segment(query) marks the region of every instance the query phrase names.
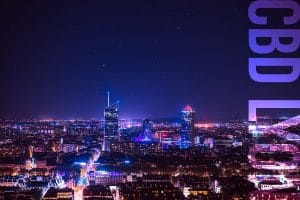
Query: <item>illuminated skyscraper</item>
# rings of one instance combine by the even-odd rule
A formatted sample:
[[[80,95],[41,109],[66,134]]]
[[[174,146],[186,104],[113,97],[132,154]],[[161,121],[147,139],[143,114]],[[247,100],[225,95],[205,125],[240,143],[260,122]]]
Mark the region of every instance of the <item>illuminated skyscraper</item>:
[[[187,148],[192,145],[194,144],[195,132],[194,128],[195,112],[188,104],[181,112],[182,112],[181,132],[181,148]]]
[[[104,110],[104,140],[102,150],[105,151],[110,151],[110,147],[109,149],[110,143],[111,141],[115,141],[119,139],[119,102],[118,102],[111,104],[110,103],[110,94],[108,91],[108,103],[107,107]]]
[[[153,122],[148,119],[145,119],[143,123],[143,129],[144,139],[148,141],[151,141],[152,139],[152,132]]]

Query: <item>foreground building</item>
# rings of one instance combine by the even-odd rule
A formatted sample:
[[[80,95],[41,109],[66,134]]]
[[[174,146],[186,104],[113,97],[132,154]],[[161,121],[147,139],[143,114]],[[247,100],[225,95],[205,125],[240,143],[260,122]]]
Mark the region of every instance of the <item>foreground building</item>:
[[[113,200],[113,196],[109,188],[109,187],[104,186],[100,185],[94,185],[92,186],[87,186],[83,191],[83,200],[94,200],[98,199],[109,200]]]
[[[50,188],[47,192],[43,198],[43,200],[74,200],[74,191],[72,189],[68,188],[60,189]]]
[[[255,191],[250,193],[249,195],[249,199],[252,200],[275,200],[279,199],[290,200],[296,200],[300,199],[300,191],[295,188],[290,188],[288,189],[284,189],[276,191]]]

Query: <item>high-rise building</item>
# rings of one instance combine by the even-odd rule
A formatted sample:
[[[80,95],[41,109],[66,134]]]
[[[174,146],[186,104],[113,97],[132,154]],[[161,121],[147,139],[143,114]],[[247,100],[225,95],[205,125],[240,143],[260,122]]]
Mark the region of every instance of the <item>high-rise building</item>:
[[[105,151],[110,151],[109,145],[110,147],[110,142],[113,141],[119,140],[119,102],[118,102],[111,104],[110,103],[110,94],[108,91],[108,104],[106,108],[104,110],[104,140],[102,150]]]
[[[195,111],[188,105],[181,111],[182,113],[181,132],[181,148],[187,148],[194,144],[195,132],[194,127],[195,115]]]
[[[152,132],[153,122],[151,120],[147,119],[146,118],[143,122],[143,133],[144,137],[143,138],[148,141],[151,141],[152,139]]]

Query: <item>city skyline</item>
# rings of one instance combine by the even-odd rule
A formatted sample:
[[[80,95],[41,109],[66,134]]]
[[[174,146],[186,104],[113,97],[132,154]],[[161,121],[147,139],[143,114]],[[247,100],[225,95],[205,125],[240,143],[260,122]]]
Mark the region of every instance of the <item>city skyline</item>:
[[[300,60],[299,56],[300,42],[300,0],[255,0],[247,1],[235,0],[219,1],[184,0],[116,1],[77,0],[67,1],[21,1],[1,0],[0,5],[0,194],[0,199],[23,200],[221,200],[254,200],[273,199],[300,200]]]
[[[0,117],[1,120],[8,120],[25,121],[29,120],[48,121],[77,121],[75,120],[84,121],[95,120],[104,121],[105,119],[103,115],[103,111],[99,110],[99,114],[87,116],[86,117],[82,116],[60,117],[56,117],[49,115],[41,115],[37,116],[31,115],[25,115],[22,117],[15,117],[17,116],[9,117],[3,117],[5,116]],[[122,107],[119,112],[120,114],[120,120],[145,120],[143,119],[160,120],[166,119],[175,120],[180,120],[180,109],[182,109],[182,105],[181,108],[176,108],[176,112],[173,116],[167,115],[162,115],[156,116],[144,114],[145,115],[135,115],[131,116],[125,114],[127,113],[122,112]],[[295,117],[298,115],[298,111],[295,111],[295,109],[282,109],[281,113],[277,108],[277,110],[273,109],[272,111],[266,111],[262,114],[258,116],[276,119],[283,119]],[[241,117],[235,116],[223,118],[212,118],[206,117],[202,115],[197,115],[195,118],[196,122],[201,123],[213,123],[229,121],[233,120],[248,121],[246,116]]]
[[[175,110],[178,112],[173,116],[152,116],[145,114],[147,115],[141,116],[141,115],[134,117],[126,116],[126,113],[119,112],[123,110],[119,108],[120,106],[120,100],[114,100],[116,99],[111,97],[111,91],[106,91],[107,96],[105,101],[106,105],[104,105],[103,109],[105,114],[106,111],[105,110],[111,106],[117,105],[118,113],[119,118],[123,120],[154,119],[181,119],[180,112],[182,112],[183,105],[181,108]],[[2,117],[2,119],[9,120],[40,120],[44,121],[59,120],[101,120],[105,121],[105,115],[103,117],[103,111],[96,115],[98,116],[84,117],[80,117],[82,116],[75,117],[57,118],[50,116],[38,116],[32,117],[34,116],[19,118],[14,118]],[[294,117],[298,114],[298,110],[293,109],[280,109],[284,111],[282,112],[281,112],[277,109],[268,109],[268,111],[262,112],[260,114],[261,117],[269,117],[277,119],[284,118],[289,118]],[[200,117],[197,114],[195,118],[198,122],[214,122],[230,120],[242,120],[247,121],[246,117],[240,118],[236,116],[232,116],[231,118],[217,118],[213,119],[209,118],[205,118],[205,115]],[[189,104],[185,104],[184,109],[188,108],[192,109],[193,108]],[[110,104],[111,100],[112,98],[114,102],[115,103]]]

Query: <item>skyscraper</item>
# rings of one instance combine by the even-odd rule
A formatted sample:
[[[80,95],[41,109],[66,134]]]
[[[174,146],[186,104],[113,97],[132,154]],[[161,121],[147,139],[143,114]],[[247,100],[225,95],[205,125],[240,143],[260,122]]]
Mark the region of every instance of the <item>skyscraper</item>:
[[[144,137],[143,138],[144,140],[151,141],[152,139],[152,132],[153,122],[148,119],[145,119],[143,122],[143,133]]]
[[[195,132],[194,128],[195,112],[188,104],[181,112],[182,113],[181,132],[181,148],[183,148],[184,149],[189,147],[194,144]]]
[[[111,104],[110,103],[110,94],[108,91],[108,104],[106,108],[104,110],[104,140],[103,144],[102,151],[110,151],[110,148],[109,148],[111,141],[115,141],[119,139],[119,102],[118,102]]]

